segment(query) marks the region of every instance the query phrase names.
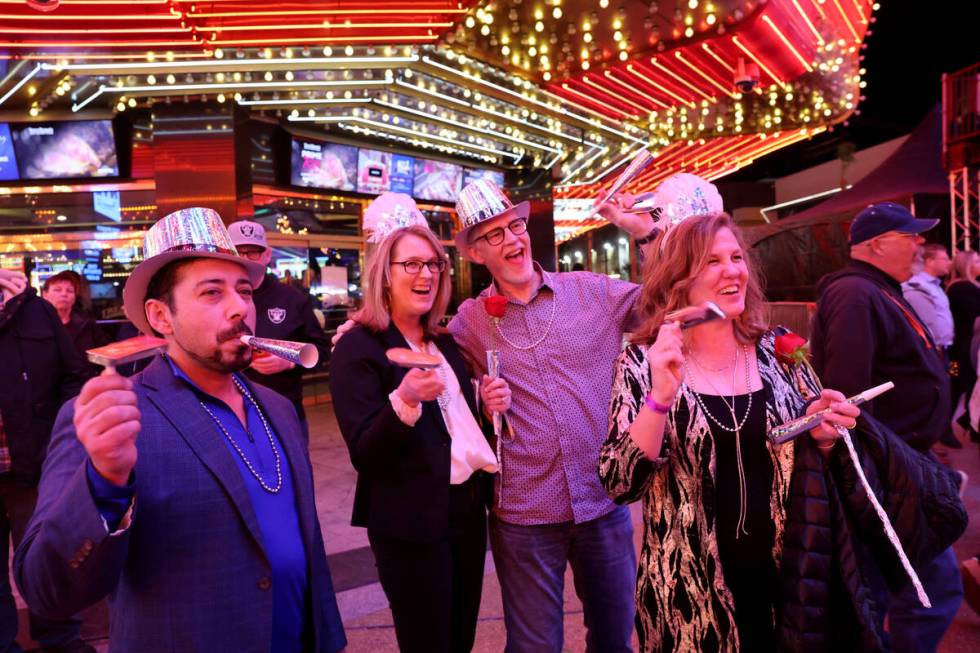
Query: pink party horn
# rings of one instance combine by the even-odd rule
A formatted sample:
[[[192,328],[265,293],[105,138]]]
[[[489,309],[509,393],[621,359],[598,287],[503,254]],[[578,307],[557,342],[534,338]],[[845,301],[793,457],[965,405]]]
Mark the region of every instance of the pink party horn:
[[[239,337],[243,343],[255,349],[278,357],[305,368],[313,368],[319,360],[319,353],[314,344],[256,337],[249,335]]]
[[[114,373],[117,366],[143,359],[165,350],[167,346],[166,340],[151,336],[142,335],[113,343],[86,351],[88,359],[92,363],[103,366],[110,373]]]

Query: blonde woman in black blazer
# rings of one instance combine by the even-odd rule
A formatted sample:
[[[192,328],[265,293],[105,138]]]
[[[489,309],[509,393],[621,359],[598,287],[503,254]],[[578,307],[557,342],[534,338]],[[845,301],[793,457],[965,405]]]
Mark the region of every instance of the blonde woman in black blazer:
[[[399,647],[402,652],[452,653],[472,650],[481,595],[486,547],[486,513],[497,461],[478,422],[476,398],[468,369],[452,337],[436,333],[449,298],[450,282],[444,248],[426,226],[407,226],[382,237],[367,266],[365,302],[355,319],[359,324],[339,339],[331,361],[331,389],[337,418],[358,475],[352,524],[366,527],[382,585],[391,606]],[[443,364],[435,370],[403,369],[388,362],[386,351],[394,347],[411,348],[441,357]],[[485,408],[504,411],[509,407],[509,390],[503,381],[484,379],[481,393]]]

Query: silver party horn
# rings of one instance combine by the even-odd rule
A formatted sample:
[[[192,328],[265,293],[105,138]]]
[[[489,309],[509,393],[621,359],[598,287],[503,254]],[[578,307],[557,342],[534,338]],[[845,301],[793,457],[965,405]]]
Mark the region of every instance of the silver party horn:
[[[312,368],[317,364],[319,357],[318,351],[314,344],[256,337],[249,335],[242,335],[240,338],[243,343],[255,349],[278,357],[305,368]]]
[[[701,304],[684,308],[673,312],[669,314],[665,317],[666,321],[677,322],[682,330],[685,330],[704,323],[720,319],[725,319],[726,315],[714,302],[708,301]]]
[[[828,408],[796,419],[773,428],[768,434],[769,439],[775,444],[782,444],[791,440],[815,427],[823,421],[823,416],[832,410]],[[875,398],[887,391],[894,388],[894,382],[889,382],[879,385],[846,399],[846,403],[854,405],[860,405]]]
[[[595,205],[590,217],[597,215],[598,208],[609,202],[614,195],[618,193],[653,162],[654,156],[645,148],[639,151],[611,186],[603,199]]]

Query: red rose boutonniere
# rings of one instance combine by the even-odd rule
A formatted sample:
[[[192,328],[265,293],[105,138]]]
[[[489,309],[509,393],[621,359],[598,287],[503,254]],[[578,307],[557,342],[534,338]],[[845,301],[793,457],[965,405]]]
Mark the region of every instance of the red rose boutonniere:
[[[810,352],[808,342],[800,336],[790,331],[776,337],[774,345],[776,355],[780,362],[792,367],[798,366],[806,361],[809,357]]]
[[[484,301],[485,310],[491,317],[498,320],[504,317],[508,301],[506,297],[502,295],[493,295],[485,298]]]
[[[490,332],[492,349],[495,350],[495,335],[494,331],[498,327],[500,320],[504,317],[508,301],[506,297],[502,295],[493,295],[486,297],[483,301],[485,310],[490,317],[492,323]]]

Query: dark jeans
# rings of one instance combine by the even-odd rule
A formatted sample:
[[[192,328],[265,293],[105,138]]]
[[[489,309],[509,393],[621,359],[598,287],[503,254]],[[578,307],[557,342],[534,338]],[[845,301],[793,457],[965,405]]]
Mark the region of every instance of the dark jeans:
[[[935,653],[942,638],[955,616],[963,597],[962,581],[954,551],[950,548],[938,556],[933,562],[917,571],[932,605],[932,609],[921,606],[911,582],[901,591],[890,596],[888,615],[889,636],[893,653]]]
[[[381,535],[368,531],[369,541],[376,560],[380,581],[391,608],[399,650],[403,653],[468,653],[473,647],[481,598],[487,542],[486,511],[478,482],[473,479],[459,486],[451,486],[449,532],[445,538],[435,542],[413,542]]]
[[[586,650],[590,653],[631,653],[635,608],[634,598],[637,567],[632,524],[628,507],[618,507],[609,514],[588,522],[525,526],[506,523],[492,516],[490,522],[490,538],[497,572],[501,587],[507,636],[506,653],[561,653],[563,646],[564,577],[567,563],[572,568],[576,592],[582,603],[587,631]]]
[[[21,650],[15,643],[18,627],[18,613],[10,584],[9,567],[9,544],[11,536],[15,548],[19,545],[34,509],[37,497],[37,487],[11,478],[9,474],[0,475],[0,556],[3,560],[0,583],[0,653]],[[66,644],[79,638],[81,620],[56,621],[42,618],[29,612],[30,636],[44,647],[53,647]]]

